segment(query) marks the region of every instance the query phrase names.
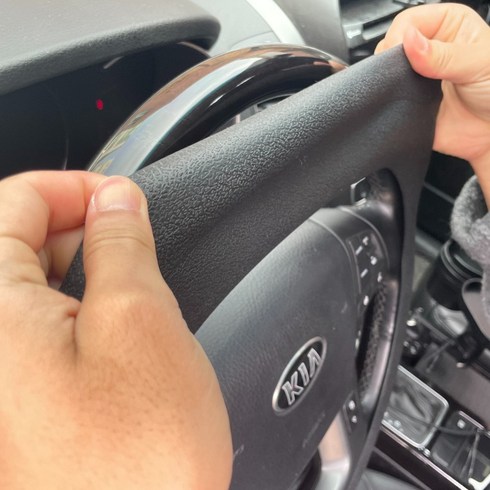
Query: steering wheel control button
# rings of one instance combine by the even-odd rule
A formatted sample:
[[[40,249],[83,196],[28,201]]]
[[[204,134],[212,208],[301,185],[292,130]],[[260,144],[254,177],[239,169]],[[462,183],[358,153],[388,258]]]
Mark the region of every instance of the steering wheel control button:
[[[351,185],[351,203],[355,205],[360,205],[365,203],[370,193],[371,189],[369,182],[367,179],[364,178]]]
[[[348,428],[350,432],[358,425],[359,419],[359,405],[358,398],[356,393],[352,393],[345,404],[343,409],[345,421]]]
[[[369,299],[375,292],[382,281],[383,277],[382,271],[385,263],[382,246],[380,240],[372,229],[368,229],[349,238],[347,242],[353,254],[357,267],[357,273],[359,284],[360,302],[359,302],[361,314],[369,303]]]
[[[282,415],[295,408],[304,397],[313,385],[322,367],[326,356],[327,346],[326,339],[319,337],[315,337],[309,341],[297,351],[284,370],[273,394],[272,405],[275,412]]]

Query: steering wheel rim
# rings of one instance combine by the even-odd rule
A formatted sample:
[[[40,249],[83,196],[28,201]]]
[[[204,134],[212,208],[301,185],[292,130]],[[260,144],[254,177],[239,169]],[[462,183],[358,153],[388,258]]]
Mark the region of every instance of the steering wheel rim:
[[[351,455],[340,480],[331,468],[323,473],[319,485],[331,485],[335,478],[340,488],[350,488],[358,478],[374,442],[399,357],[403,330],[403,316],[408,306],[416,204],[431,146],[435,119],[440,93],[436,82],[424,80],[413,73],[399,48],[361,64],[307,89],[263,114],[185,149],[139,172],[133,178],[147,194],[156,237],[160,267],[177,297],[192,329],[203,324],[197,335],[215,367],[230,414],[235,451],[233,488],[291,488],[317,449],[332,441],[347,441]],[[328,389],[333,378],[325,375],[328,362],[340,365],[343,355],[354,360],[352,327],[347,344],[331,329],[326,333],[321,321],[313,321],[306,340],[329,337],[326,348],[331,354],[319,351],[318,379],[287,415],[274,414],[273,395],[284,376],[301,375],[301,368],[288,372],[284,362],[304,353],[293,313],[283,319],[285,341],[274,352],[282,365],[276,366],[267,352],[275,333],[263,325],[264,332],[273,337],[261,338],[256,321],[247,322],[248,317],[256,319],[242,304],[249,305],[257,269],[279,270],[277,264],[270,266],[269,252],[307,218],[337,194],[339,189],[370,175],[371,196],[362,207],[337,211],[379,232],[389,252],[398,251],[400,257],[382,257],[388,265],[385,285],[393,290],[385,311],[388,321],[389,348],[383,354],[385,367],[378,380],[378,395],[373,408],[362,414],[361,449],[353,456],[354,430],[348,427],[349,407],[357,388],[350,365],[346,383],[336,383],[334,391]],[[316,224],[339,249],[334,256],[348,264],[347,243],[356,233],[339,238],[344,225],[336,225],[336,215]],[[248,375],[269,370],[273,382],[251,384],[237,378],[237,367]],[[330,290],[339,304],[355,296],[352,280],[343,288]],[[69,275],[66,290],[80,289],[80,267]],[[260,315],[271,304],[288,304],[287,298],[278,294],[275,301],[261,302]],[[369,145],[362,149],[345,145],[353,135]],[[328,319],[332,312],[317,304],[312,311],[321,312],[316,320]],[[342,321],[351,326],[358,318],[347,308]],[[255,335],[242,336],[248,330],[224,328],[241,322]],[[290,458],[277,457],[285,445],[291,448]],[[260,400],[260,407],[244,403],[247,398]],[[359,120],[358,112],[370,114],[370,122]],[[230,352],[242,361],[230,366]],[[325,393],[331,396],[329,406],[325,408]],[[271,460],[266,466],[262,459],[266,453]],[[239,319],[232,315],[237,309],[243,313]],[[315,236],[317,250],[324,243]],[[260,420],[261,434],[253,432]],[[324,162],[327,150],[330,157],[329,165]],[[292,246],[303,243],[301,236]],[[395,196],[403,205],[395,206]],[[288,269],[287,261],[278,262]],[[271,290],[281,291],[277,284]],[[386,167],[390,172],[378,172]],[[239,356],[242,345],[244,356]]]
[[[211,58],[190,69],[158,91],[139,107],[117,131],[88,166],[88,170],[109,175],[131,175],[149,164],[203,139],[217,131],[232,117],[256,103],[282,95],[295,93],[345,68],[345,64],[334,57],[315,48],[272,44],[242,49]]]

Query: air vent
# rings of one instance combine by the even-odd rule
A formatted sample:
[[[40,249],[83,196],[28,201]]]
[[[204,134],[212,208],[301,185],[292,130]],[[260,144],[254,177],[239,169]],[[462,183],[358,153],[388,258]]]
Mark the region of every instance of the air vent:
[[[356,58],[361,58],[367,56],[372,53],[377,42],[384,36],[393,20],[397,14],[409,7],[419,5],[426,3],[438,3],[438,1],[425,2],[424,0],[344,0],[341,4],[342,27],[343,27],[348,48],[356,59],[355,52],[364,53],[364,56],[358,54]]]

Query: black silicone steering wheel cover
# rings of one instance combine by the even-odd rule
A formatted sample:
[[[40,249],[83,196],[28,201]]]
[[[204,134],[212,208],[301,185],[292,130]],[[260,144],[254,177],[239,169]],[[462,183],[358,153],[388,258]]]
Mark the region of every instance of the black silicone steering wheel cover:
[[[434,124],[440,97],[439,83],[416,76],[399,48],[371,58],[292,97],[266,112],[171,156],[135,174],[134,179],[144,190],[150,202],[150,212],[157,243],[159,263],[166,280],[175,293],[191,329],[195,331],[233,287],[271,250],[287,235],[343,188],[362,177],[384,168],[390,169],[399,184],[403,202],[403,253],[401,267],[401,288],[398,305],[392,312],[398,318],[394,344],[380,396],[379,408],[385,404],[399,357],[404,315],[408,307],[412,270],[414,233],[417,203],[432,144]],[[65,290],[79,297],[83,290],[83,274],[79,265],[69,273]],[[373,446],[382,413],[378,408],[374,415],[371,429],[366,439],[366,447]],[[365,450],[353,475],[353,482],[369,454]]]
[[[172,155],[136,173],[133,177],[147,195],[162,273],[175,293],[190,328],[194,332],[238,281],[290,232],[337,194],[338,190],[382,168],[390,168],[400,184],[404,204],[406,236],[413,230],[419,193],[432,143],[435,117],[440,97],[439,85],[414,73],[399,48],[360,63],[307,89],[259,115]],[[81,298],[84,286],[83,271],[79,264],[70,270],[64,285],[66,293]]]

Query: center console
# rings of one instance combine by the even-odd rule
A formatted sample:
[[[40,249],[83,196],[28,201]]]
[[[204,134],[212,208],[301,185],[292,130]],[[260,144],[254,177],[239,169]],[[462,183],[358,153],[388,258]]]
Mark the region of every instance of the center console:
[[[383,426],[371,466],[411,481],[421,488],[435,490],[469,489],[478,490],[490,489],[490,367],[488,363],[490,342],[486,330],[488,322],[475,312],[475,305],[482,304],[478,294],[480,269],[453,241],[444,245],[438,257],[422,278],[415,291],[410,317],[407,322],[407,336],[404,346],[404,355],[383,421]]]
[[[446,399],[400,365],[396,381],[390,399],[389,405],[384,415],[383,425],[410,445],[417,449],[425,450],[432,441],[449,408],[449,404]]]
[[[477,420],[455,401],[442,395],[405,368],[400,367],[388,408],[384,415],[382,432],[378,446],[381,450],[385,448],[384,460],[390,458],[396,467],[397,463],[422,480],[417,483],[433,490],[446,489],[465,489],[482,490],[490,488],[490,435],[482,423]],[[378,448],[378,458],[382,454]]]

